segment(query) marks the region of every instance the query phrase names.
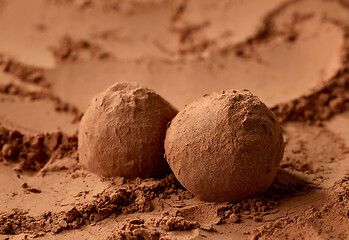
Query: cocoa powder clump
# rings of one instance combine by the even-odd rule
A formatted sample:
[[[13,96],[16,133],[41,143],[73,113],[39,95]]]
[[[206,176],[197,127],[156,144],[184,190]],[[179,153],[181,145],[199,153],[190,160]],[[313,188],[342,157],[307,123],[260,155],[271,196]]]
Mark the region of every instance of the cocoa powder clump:
[[[72,155],[76,152],[77,146],[77,135],[67,136],[61,132],[32,135],[25,135],[18,131],[9,130],[0,126],[0,147],[1,151],[0,160],[7,162],[14,162],[19,163],[17,170],[31,170],[38,171],[47,163],[50,158],[54,157],[59,158]]]

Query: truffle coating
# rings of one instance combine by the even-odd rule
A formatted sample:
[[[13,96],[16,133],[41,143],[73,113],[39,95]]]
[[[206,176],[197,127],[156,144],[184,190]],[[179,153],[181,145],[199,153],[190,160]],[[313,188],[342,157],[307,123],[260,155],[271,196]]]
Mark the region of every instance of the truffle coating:
[[[222,93],[214,93],[203,97],[185,107],[171,122],[166,134],[165,145],[166,158],[173,172],[181,184],[201,200],[214,202],[239,201],[251,195],[262,193],[272,184],[284,152],[284,143],[281,128],[272,112],[255,96],[246,90],[240,92],[230,90]]]
[[[81,163],[90,171],[107,177],[120,176],[133,179],[131,178],[161,177],[170,172],[168,165],[164,157],[164,142],[167,125],[170,120],[177,114],[177,110],[171,106],[168,102],[152,90],[141,86],[135,83],[120,82],[115,84],[93,98],[82,118],[79,126],[78,145],[79,158]]]

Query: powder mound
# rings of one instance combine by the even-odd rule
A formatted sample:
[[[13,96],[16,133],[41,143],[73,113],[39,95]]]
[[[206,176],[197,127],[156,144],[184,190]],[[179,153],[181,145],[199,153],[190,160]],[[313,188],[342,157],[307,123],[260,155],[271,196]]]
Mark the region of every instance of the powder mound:
[[[177,114],[177,110],[172,107],[169,103],[153,91],[134,83],[117,83],[109,88],[104,92],[96,96],[90,103],[79,125],[79,141],[78,148],[80,161],[90,171],[107,177],[118,176],[129,178],[161,177],[170,172],[167,162],[164,159],[164,142],[167,123]]]
[[[314,122],[320,122],[329,119],[335,115],[349,110],[349,67],[344,67],[331,79],[313,92],[287,103],[282,103],[273,107],[272,110],[281,122],[293,121]]]
[[[264,192],[273,181],[284,152],[284,145],[281,127],[276,120],[274,114],[256,97],[246,90],[239,92],[232,90],[226,92],[207,95],[184,108],[173,120],[167,131],[165,143],[166,158],[173,172],[181,184],[191,192],[202,200],[218,202],[233,201],[239,201],[249,196]]]
[[[24,64],[10,57],[0,54],[0,70],[8,74],[14,75],[15,76],[22,80],[22,81],[36,84],[47,87],[49,86],[49,84],[46,80],[44,76],[43,69],[42,69]]]
[[[50,48],[57,63],[68,63],[80,61],[93,59],[102,60],[108,60],[113,59],[113,56],[109,53],[103,50],[96,44],[90,42],[86,40],[73,40],[70,36],[66,35],[59,41],[58,45]]]
[[[50,159],[62,158],[66,156],[73,156],[77,148],[77,135],[67,136],[61,132],[40,134],[32,136],[28,135],[24,135],[18,131],[9,130],[0,125],[0,162],[2,161],[6,163],[17,162],[19,163],[15,170],[29,170],[38,171],[43,168]]]

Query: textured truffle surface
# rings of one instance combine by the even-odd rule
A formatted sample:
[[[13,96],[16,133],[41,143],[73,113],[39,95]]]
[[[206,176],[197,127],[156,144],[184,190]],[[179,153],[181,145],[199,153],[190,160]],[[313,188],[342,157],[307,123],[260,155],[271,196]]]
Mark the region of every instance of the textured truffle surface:
[[[152,90],[143,87],[134,83],[126,83],[122,82],[112,86],[92,99],[79,125],[79,139],[78,148],[80,161],[89,171],[105,176],[122,176],[127,178],[146,177],[161,177],[170,171],[167,163],[164,157],[164,142],[167,124],[177,113],[177,110],[172,107],[168,102]]]
[[[284,143],[281,128],[272,112],[255,96],[246,90],[238,92],[233,90],[207,95],[185,107],[172,121],[167,131],[165,143],[166,158],[173,172],[182,185],[202,200],[215,202],[238,201],[252,195],[264,192],[273,181],[284,152]]]

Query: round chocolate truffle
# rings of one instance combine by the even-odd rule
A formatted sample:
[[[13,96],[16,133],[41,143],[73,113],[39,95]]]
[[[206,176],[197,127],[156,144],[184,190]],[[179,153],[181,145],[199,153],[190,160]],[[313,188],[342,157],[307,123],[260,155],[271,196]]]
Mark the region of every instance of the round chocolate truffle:
[[[79,158],[81,163],[90,171],[107,177],[118,176],[129,178],[161,177],[170,172],[170,169],[164,157],[164,141],[168,122],[177,114],[177,110],[154,91],[134,83],[129,83],[121,82],[110,87],[105,91],[99,94],[93,98],[82,118],[79,126],[78,145]]]
[[[273,181],[284,152],[284,143],[281,128],[272,112],[255,96],[246,90],[240,91],[229,90],[225,92],[207,95],[185,107],[171,122],[166,134],[165,145],[166,158],[174,174],[182,185],[202,200],[213,202],[239,201],[249,196],[264,192]]]

